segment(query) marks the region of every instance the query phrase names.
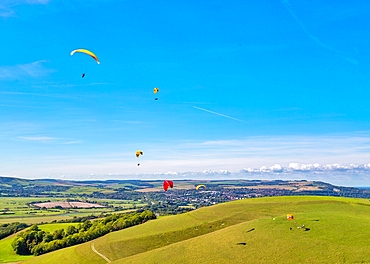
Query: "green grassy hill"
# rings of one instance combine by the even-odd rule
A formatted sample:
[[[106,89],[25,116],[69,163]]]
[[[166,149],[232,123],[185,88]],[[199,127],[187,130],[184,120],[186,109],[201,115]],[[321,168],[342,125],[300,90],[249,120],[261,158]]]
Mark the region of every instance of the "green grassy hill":
[[[0,240],[0,263],[18,263],[23,260],[28,259],[33,257],[31,256],[20,256],[15,253],[11,245],[12,241],[15,239],[16,235],[17,234],[14,234],[10,236]]]
[[[92,243],[97,251],[114,263],[355,263],[370,262],[370,237],[367,230],[370,225],[370,201],[363,199],[324,197],[269,197],[235,201],[204,208],[184,214],[166,217],[150,221],[144,224],[109,234],[91,242],[47,254],[27,260],[21,263],[57,263],[63,261],[63,264],[74,263],[108,263],[104,259],[92,250]],[[295,220],[289,222],[286,218],[286,213],[294,213]]]

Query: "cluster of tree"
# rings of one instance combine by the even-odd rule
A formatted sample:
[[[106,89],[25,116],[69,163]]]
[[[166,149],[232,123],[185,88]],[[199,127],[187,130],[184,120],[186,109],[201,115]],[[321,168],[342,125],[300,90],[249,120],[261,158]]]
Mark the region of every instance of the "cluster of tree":
[[[12,185],[11,187],[5,186],[7,187],[1,186],[0,187],[0,196],[7,197],[7,196],[16,197],[28,197],[38,195],[40,196],[49,194],[55,196],[55,193],[61,193],[65,192],[72,187],[64,186],[33,186],[25,187],[21,185]]]
[[[153,205],[147,206],[144,207],[147,208],[152,211],[160,215],[168,215],[185,213],[190,211],[194,209],[194,208],[186,206],[188,205],[183,205],[175,203],[170,203],[160,202],[158,203]],[[185,207],[180,207],[183,206]]]
[[[4,238],[8,236],[24,229],[30,226],[25,223],[14,222],[14,223],[5,224],[1,224],[0,227],[0,239]]]
[[[57,230],[52,233],[40,230],[38,226],[34,225],[26,231],[19,234],[12,243],[12,246],[15,252],[20,255],[39,255],[56,250],[67,247],[86,242],[102,236],[110,232],[119,230],[146,222],[151,219],[155,219],[156,217],[154,213],[150,211],[144,211],[142,212],[138,212],[126,214],[114,214],[103,219],[92,221],[88,220],[75,226],[70,226],[65,230],[63,229]]]

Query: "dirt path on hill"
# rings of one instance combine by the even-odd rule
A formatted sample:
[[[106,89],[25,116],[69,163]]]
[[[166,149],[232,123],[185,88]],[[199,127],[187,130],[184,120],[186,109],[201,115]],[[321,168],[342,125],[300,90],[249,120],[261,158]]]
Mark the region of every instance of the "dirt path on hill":
[[[112,262],[110,261],[112,260],[110,260],[105,256],[97,251],[94,246],[94,243],[91,243],[91,247],[92,251],[101,257],[108,263]]]

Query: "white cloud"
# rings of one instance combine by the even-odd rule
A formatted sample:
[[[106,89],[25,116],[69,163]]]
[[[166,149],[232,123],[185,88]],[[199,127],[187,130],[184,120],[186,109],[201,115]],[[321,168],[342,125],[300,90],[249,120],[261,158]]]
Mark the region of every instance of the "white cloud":
[[[289,163],[288,168],[289,170],[296,171],[308,171],[316,169],[316,170],[320,169],[321,165],[317,163],[311,164],[305,164],[293,163]]]
[[[255,172],[255,169],[251,168],[244,168],[242,171],[249,173],[251,173]]]
[[[269,172],[269,170],[266,166],[262,166],[261,168],[260,166],[259,172]]]
[[[217,171],[213,170],[204,170],[201,172],[197,172],[195,173],[200,173],[206,175],[222,174],[224,175],[232,173],[230,171],[221,169]]]
[[[271,172],[272,171],[275,172],[282,172],[283,171],[283,167],[279,164],[276,164],[270,167]]]
[[[35,78],[45,76],[53,72],[53,70],[47,68],[42,64],[46,62],[47,61],[42,60],[26,64],[21,64],[13,66],[0,66],[0,79],[8,80],[21,79],[26,77],[29,78]]]
[[[311,164],[312,163],[304,164],[296,163],[292,162],[286,167],[281,166],[280,164],[276,164],[270,167],[264,166],[259,167],[261,168],[245,168],[240,171],[241,172],[253,174],[264,173],[282,173],[280,172],[289,173],[295,173],[316,172],[334,172],[332,171],[353,173],[358,172],[370,172],[370,164],[348,164],[348,165],[336,163],[330,164],[321,165],[317,163]]]
[[[177,172],[169,171],[164,174],[166,175],[178,175],[178,173]]]

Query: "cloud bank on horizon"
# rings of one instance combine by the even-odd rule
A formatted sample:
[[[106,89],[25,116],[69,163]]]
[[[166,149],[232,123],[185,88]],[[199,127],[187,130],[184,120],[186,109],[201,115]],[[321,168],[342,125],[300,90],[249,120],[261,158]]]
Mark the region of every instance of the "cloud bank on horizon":
[[[133,152],[121,152],[118,145],[116,152],[84,155],[75,156],[67,155],[35,155],[23,163],[27,172],[19,168],[9,169],[7,175],[15,175],[10,172],[16,172],[19,177],[40,178],[59,178],[75,180],[82,179],[148,179],[172,177],[174,179],[218,179],[225,178],[286,179],[303,178],[325,181],[342,185],[367,185],[370,180],[370,153],[370,137],[362,134],[357,136],[331,135],[316,137],[309,136],[271,137],[254,137],[247,140],[235,140],[192,142],[184,142],[171,144],[170,153],[166,146],[159,147],[155,145],[148,146],[140,160],[141,166],[137,167]],[[30,136],[21,138],[25,143],[34,145],[39,144],[44,147],[53,146],[58,146],[59,154],[61,149],[80,149],[86,143],[82,141],[74,141],[70,144],[65,143],[66,139],[60,139],[43,136],[35,137]],[[33,175],[26,173],[32,171]]]
[[[369,187],[370,175],[369,177],[370,167],[370,163],[366,164],[353,164],[345,165],[336,163],[321,165],[317,163],[311,164],[290,163],[287,167],[276,164],[272,166],[263,166],[259,168],[245,168],[239,171],[217,170],[189,171],[183,171],[179,172],[173,171],[146,174],[134,173],[113,173],[101,174],[97,173],[83,174],[64,174],[53,178],[64,180],[126,180],[130,179],[137,180],[161,180],[165,179],[180,180],[219,180],[236,179],[259,180],[304,180],[321,181],[344,186],[365,186]],[[9,177],[19,177],[16,175],[1,175]]]

